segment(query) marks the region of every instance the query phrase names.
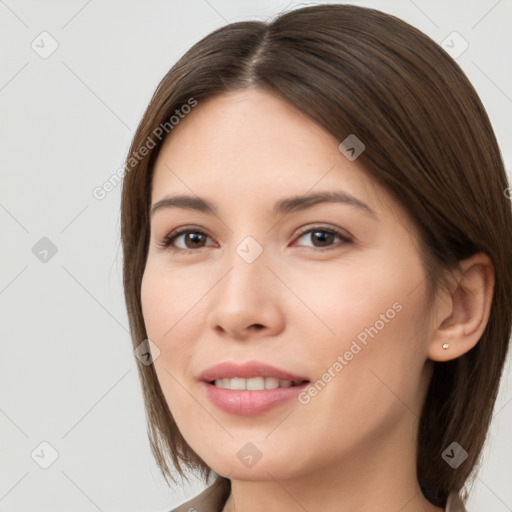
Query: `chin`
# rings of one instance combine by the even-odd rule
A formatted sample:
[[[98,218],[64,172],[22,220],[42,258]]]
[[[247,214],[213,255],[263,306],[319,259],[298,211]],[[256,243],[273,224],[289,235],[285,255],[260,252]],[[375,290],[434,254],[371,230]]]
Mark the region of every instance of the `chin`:
[[[233,480],[256,481],[267,481],[275,479],[284,480],[296,477],[301,473],[300,468],[297,467],[296,454],[293,449],[290,454],[282,454],[276,456],[275,452],[271,455],[265,456],[265,451],[263,448],[259,459],[257,452],[248,443],[244,443],[242,449],[238,448],[238,442],[235,449],[228,448],[221,454],[211,454],[201,459],[218,474],[225,477]],[[290,465],[290,460],[294,460],[294,466]]]

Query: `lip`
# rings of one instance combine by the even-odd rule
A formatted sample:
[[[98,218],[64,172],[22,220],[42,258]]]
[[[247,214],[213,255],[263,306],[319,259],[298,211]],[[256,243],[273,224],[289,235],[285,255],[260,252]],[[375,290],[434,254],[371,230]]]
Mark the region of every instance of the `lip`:
[[[201,384],[209,400],[220,409],[231,414],[250,416],[262,414],[296,397],[310,382],[307,378],[293,374],[273,366],[260,362],[253,361],[243,364],[238,364],[230,362],[221,363],[206,370],[200,376]],[[259,376],[264,377],[272,377],[282,380],[290,380],[296,384],[290,387],[259,390],[230,390],[214,386],[211,382],[221,378],[250,378]]]
[[[207,383],[223,378],[236,378],[271,377],[281,380],[291,380],[294,384],[299,384],[309,379],[306,377],[295,375],[274,366],[258,361],[253,361],[242,364],[238,364],[233,362],[224,362],[213,366],[204,371],[198,379]]]

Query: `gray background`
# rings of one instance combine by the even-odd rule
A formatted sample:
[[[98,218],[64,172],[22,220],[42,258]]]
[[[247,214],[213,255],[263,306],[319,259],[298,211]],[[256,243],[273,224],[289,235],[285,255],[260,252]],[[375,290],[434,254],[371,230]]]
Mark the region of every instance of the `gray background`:
[[[120,185],[99,201],[91,193],[121,167],[139,120],[158,82],[183,52],[208,33],[230,22],[248,19],[264,19],[286,8],[302,6],[309,2],[257,2],[226,0],[161,1],[0,1],[1,73],[0,77],[1,155],[0,221],[3,253],[0,275],[1,339],[1,424],[0,511],[166,511],[205,487],[195,480],[192,487],[168,489],[153,460],[147,439],[143,402],[130,342],[122,289],[119,209]],[[512,1],[386,1],[353,2],[397,15],[441,43],[455,30],[469,43],[469,48],[456,59],[476,88],[490,116],[509,171],[512,167],[512,148],[509,125],[512,114],[512,33],[508,29],[512,15]],[[512,509],[512,391],[508,360],[482,465],[469,504],[469,511],[503,512]],[[52,448],[39,445],[45,440],[59,455],[46,470],[39,465],[51,462]],[[40,55],[57,43],[59,48],[45,59]],[[39,36],[45,30],[52,36]]]

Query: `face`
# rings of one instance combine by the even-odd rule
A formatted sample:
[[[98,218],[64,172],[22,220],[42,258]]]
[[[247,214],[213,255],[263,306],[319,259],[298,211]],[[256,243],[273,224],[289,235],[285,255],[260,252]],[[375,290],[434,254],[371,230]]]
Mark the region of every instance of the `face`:
[[[416,233],[405,212],[366,173],[356,160],[350,161],[338,149],[340,142],[294,107],[268,93],[253,89],[225,94],[199,104],[172,132],[156,159],[150,204],[184,195],[210,203],[214,213],[191,203],[161,204],[151,216],[151,237],[141,294],[147,336],[161,352],[154,362],[157,376],[173,417],[187,443],[214,471],[230,478],[257,480],[296,478],[395,449],[412,436],[431,373],[427,360],[428,329],[423,328],[427,304],[425,275],[415,240]],[[241,377],[218,382],[219,387],[276,386],[268,365],[288,374],[276,374],[282,388],[239,391],[221,388],[203,381],[204,372],[220,363],[253,364],[232,372],[209,373],[205,378]],[[287,198],[337,192],[339,201],[287,202],[274,212],[275,205]],[[294,386],[282,381],[297,379]]]

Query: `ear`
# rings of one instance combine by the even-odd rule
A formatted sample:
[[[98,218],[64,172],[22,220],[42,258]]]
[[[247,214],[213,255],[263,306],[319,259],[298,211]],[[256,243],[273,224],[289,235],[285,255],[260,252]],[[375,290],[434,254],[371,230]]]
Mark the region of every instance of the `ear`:
[[[465,260],[460,261],[462,273],[457,272],[452,281],[450,291],[444,291],[436,305],[436,322],[433,327],[434,332],[429,342],[427,354],[429,359],[436,361],[446,361],[455,359],[472,349],[478,342],[487,324],[490,313],[495,280],[494,268],[490,259],[485,253],[480,252]],[[449,345],[446,349],[442,348],[445,344]]]

